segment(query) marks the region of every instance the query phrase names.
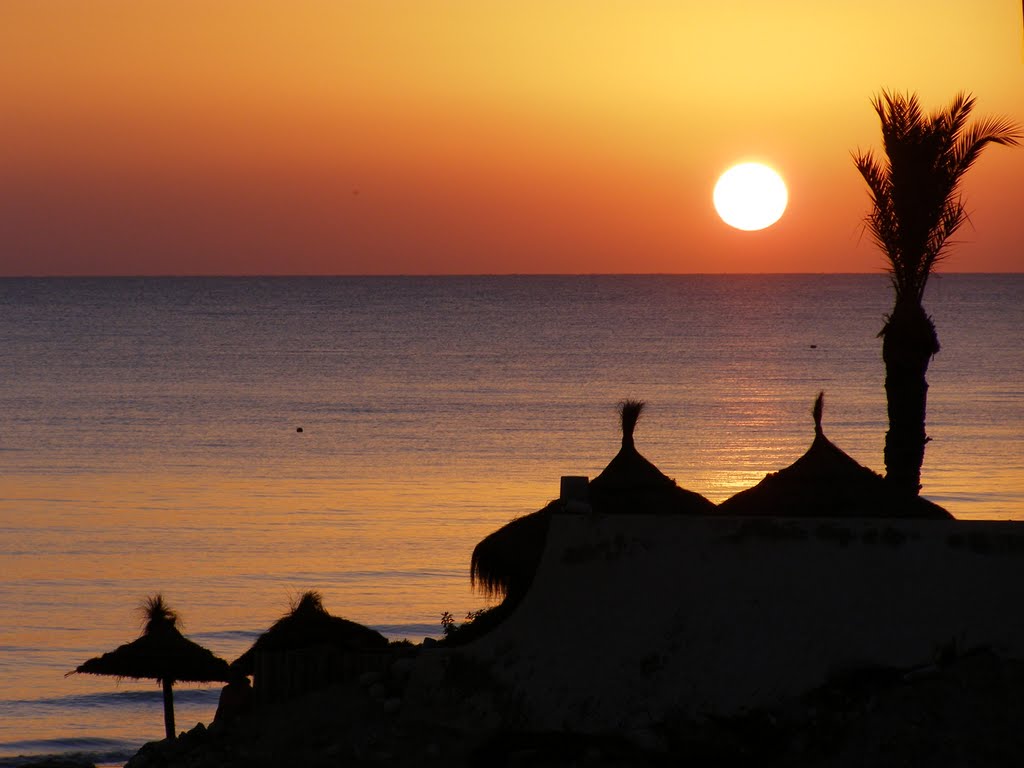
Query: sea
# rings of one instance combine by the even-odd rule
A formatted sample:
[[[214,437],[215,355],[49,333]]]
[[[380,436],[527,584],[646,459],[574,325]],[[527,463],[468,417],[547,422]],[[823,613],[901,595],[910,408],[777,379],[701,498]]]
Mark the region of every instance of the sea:
[[[860,463],[882,472],[886,411],[879,332],[893,301],[889,280],[881,275],[787,275],[1,279],[0,295],[0,766],[17,766],[31,756],[79,753],[103,765],[122,764],[145,742],[163,738],[161,690],[154,682],[67,674],[84,661],[138,637],[141,601],[159,592],[181,616],[184,634],[230,661],[238,656],[306,590],[317,589],[330,612],[375,627],[392,639],[438,637],[445,610],[459,618],[489,603],[469,587],[471,549],[489,532],[557,497],[561,475],[597,476],[620,446],[616,404],[627,397],[648,403],[635,435],[639,450],[679,484],[719,502],[797,460],[813,440],[812,404],[825,391],[824,433]],[[1024,519],[1024,275],[946,274],[932,278],[925,299],[943,347],[931,363],[923,494],[963,519]],[[219,687],[180,684],[175,694],[178,731],[213,720]]]

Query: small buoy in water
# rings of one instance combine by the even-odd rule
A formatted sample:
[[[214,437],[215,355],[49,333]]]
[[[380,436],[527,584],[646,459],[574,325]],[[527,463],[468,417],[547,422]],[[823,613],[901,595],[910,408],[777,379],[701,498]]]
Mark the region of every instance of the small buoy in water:
[[[817,345],[815,344],[811,344],[810,347],[812,349],[816,349],[817,347]]]
[[[303,432],[303,428],[302,427],[298,427],[296,430],[297,433],[301,433]]]

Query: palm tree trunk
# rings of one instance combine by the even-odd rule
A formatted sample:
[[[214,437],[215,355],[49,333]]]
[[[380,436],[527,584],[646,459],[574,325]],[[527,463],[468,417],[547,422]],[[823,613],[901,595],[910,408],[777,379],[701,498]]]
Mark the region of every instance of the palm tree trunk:
[[[165,678],[162,682],[163,684],[163,697],[166,738],[170,740],[175,739],[175,723],[173,697],[173,681]]]
[[[898,300],[893,312],[880,334],[883,338],[883,358],[886,369],[885,387],[887,396],[889,427],[886,437],[884,453],[887,480],[899,491],[911,495],[917,495],[921,487],[920,476],[927,440],[925,424],[928,385],[925,377],[931,358],[940,350],[934,325],[917,300]]]

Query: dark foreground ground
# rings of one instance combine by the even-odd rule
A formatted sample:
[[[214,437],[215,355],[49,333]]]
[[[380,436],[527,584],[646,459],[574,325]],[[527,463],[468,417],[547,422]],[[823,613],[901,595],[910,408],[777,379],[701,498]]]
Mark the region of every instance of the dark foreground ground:
[[[1024,764],[1024,662],[1003,659],[987,649],[961,653],[952,649],[932,667],[913,670],[873,669],[847,674],[810,693],[767,710],[726,718],[671,718],[624,733],[527,732],[521,729],[444,726],[410,717],[404,703],[402,674],[386,674],[361,680],[356,684],[323,690],[278,706],[261,708],[228,724],[200,725],[173,741],[148,743],[128,764],[129,768],[179,768],[320,766],[496,766],[727,766],[852,768],[858,766],[1000,767]]]

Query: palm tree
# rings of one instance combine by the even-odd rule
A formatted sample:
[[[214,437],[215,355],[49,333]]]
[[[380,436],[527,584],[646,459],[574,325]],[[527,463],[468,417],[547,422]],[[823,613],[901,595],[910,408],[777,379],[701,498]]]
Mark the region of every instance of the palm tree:
[[[889,425],[884,452],[887,479],[898,491],[917,496],[920,489],[920,474],[926,442],[925,421],[927,390],[926,373],[930,360],[940,349],[934,324],[923,308],[922,300],[927,280],[945,254],[950,238],[968,218],[960,187],[961,180],[988,144],[1016,145],[1023,136],[1020,127],[1007,120],[990,118],[967,124],[976,99],[961,91],[946,109],[925,115],[916,96],[883,91],[872,103],[881,121],[885,158],[877,158],[871,150],[854,152],[854,162],[868,185],[873,208],[865,220],[868,231],[885,254],[896,302],[879,335],[883,340]]]

